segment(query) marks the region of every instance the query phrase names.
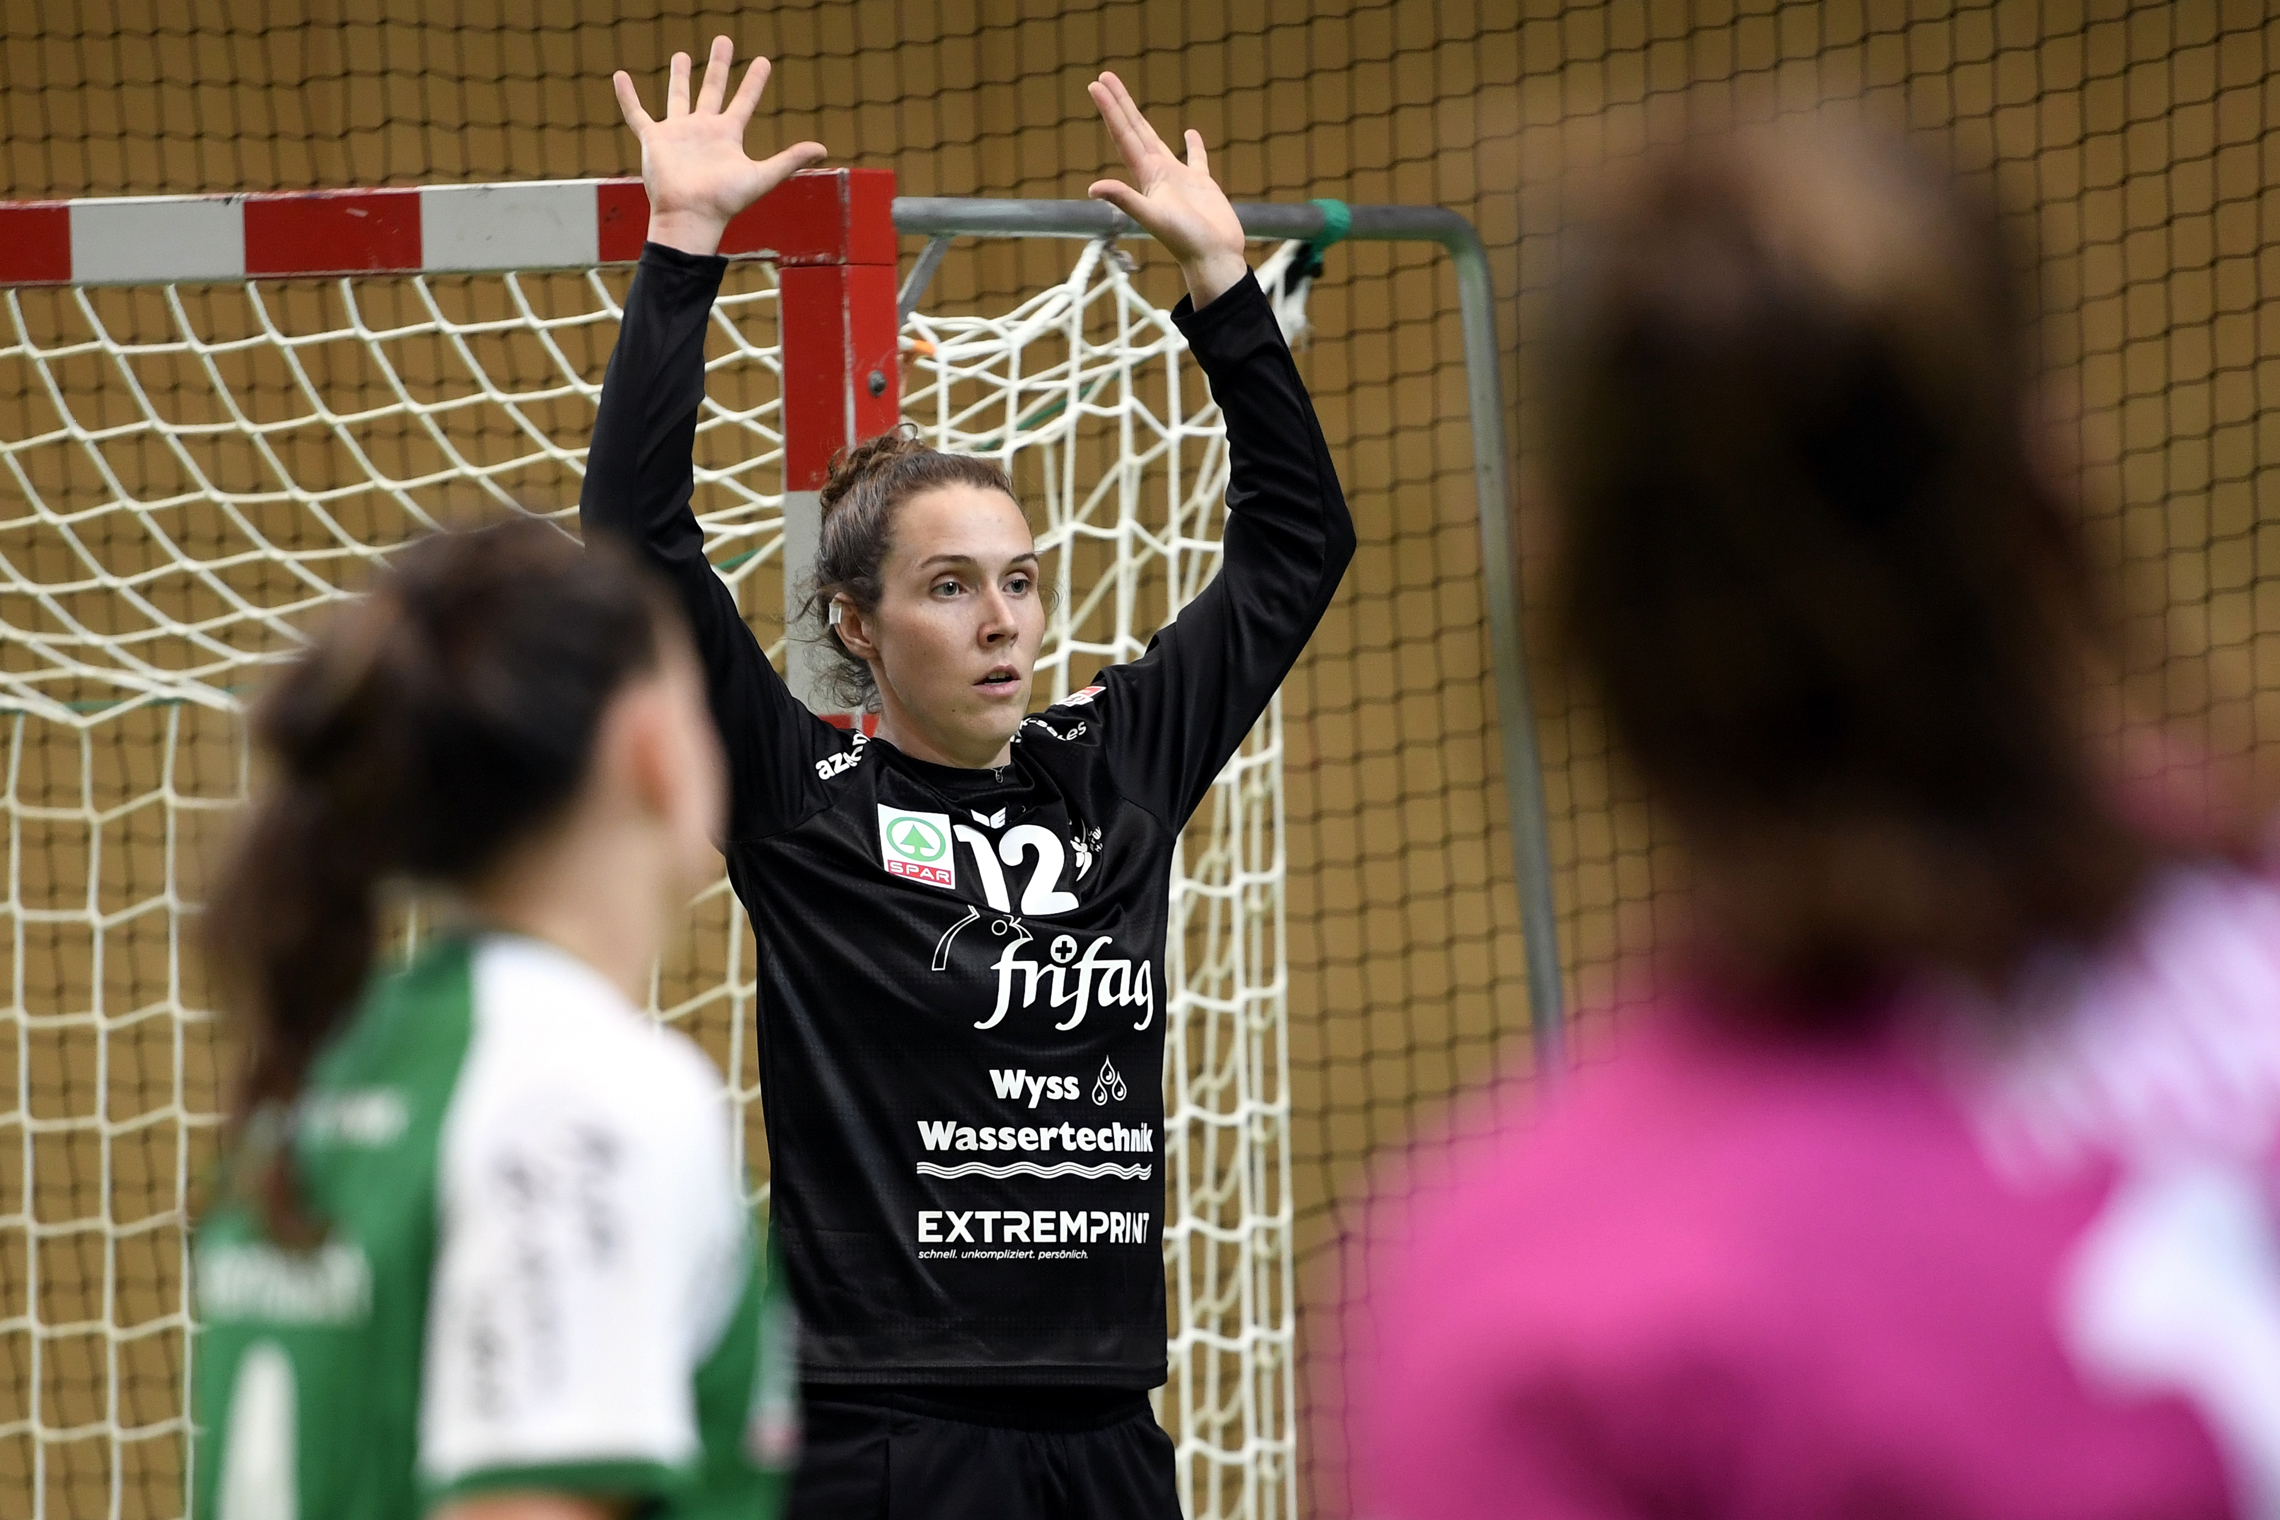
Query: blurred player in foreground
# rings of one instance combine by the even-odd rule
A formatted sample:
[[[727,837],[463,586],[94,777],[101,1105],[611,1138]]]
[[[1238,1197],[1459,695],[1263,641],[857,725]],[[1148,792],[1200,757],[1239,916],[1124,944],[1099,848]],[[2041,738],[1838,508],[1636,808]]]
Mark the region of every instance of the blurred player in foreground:
[[[651,965],[688,895],[715,872],[725,783],[697,663],[677,611],[625,558],[584,551],[551,526],[524,521],[419,542],[281,675],[255,711],[254,734],[273,766],[209,908],[214,968],[247,1050],[226,1193],[197,1235],[194,1516],[215,1520],[335,1517],[569,1520],[616,1515],[767,1517],[796,1436],[792,1354],[781,1296],[766,1294],[718,1073],[686,1036],[658,1029],[637,1007]],[[466,923],[432,939],[409,967],[371,978],[383,884],[407,879],[458,890]]]
[[[1361,1512],[1371,1516],[2201,1516],[2280,1512],[2280,1265],[2272,1208],[2280,1102],[2280,889],[2251,868],[2179,841],[2084,737],[2085,689],[2113,672],[2111,643],[2072,497],[2041,449],[2032,303],[1993,219],[1898,153],[1822,134],[1707,141],[1662,157],[1616,198],[1558,312],[1547,386],[1559,629],[1623,753],[1691,847],[1698,927],[1611,1063],[1585,1071],[1545,1110],[1479,1141],[1405,1241],[1387,1246],[1357,1385]]]

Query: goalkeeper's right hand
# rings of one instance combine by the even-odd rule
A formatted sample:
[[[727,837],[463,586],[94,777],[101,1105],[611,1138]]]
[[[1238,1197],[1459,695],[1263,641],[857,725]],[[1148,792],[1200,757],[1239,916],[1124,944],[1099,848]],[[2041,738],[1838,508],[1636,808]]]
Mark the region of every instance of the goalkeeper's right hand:
[[[726,94],[734,52],[730,38],[718,35],[712,44],[702,85],[692,106],[690,98],[691,58],[686,52],[672,55],[663,120],[652,118],[643,108],[629,74],[617,70],[612,80],[622,113],[641,143],[643,179],[650,206],[647,240],[699,255],[716,253],[728,220],[800,170],[827,156],[820,142],[800,142],[758,162],[744,152],[743,138],[770,75],[769,60],[756,57],[732,100]]]

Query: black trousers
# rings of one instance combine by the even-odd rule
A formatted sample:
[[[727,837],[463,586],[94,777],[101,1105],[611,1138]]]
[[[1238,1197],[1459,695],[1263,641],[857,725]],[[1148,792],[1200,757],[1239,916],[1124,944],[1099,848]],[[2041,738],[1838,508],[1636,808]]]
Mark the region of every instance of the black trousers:
[[[803,1391],[803,1448],[786,1507],[786,1520],[1180,1520],[1172,1440],[1157,1422],[1143,1393],[1102,1394],[1092,1390],[910,1390],[808,1385]]]

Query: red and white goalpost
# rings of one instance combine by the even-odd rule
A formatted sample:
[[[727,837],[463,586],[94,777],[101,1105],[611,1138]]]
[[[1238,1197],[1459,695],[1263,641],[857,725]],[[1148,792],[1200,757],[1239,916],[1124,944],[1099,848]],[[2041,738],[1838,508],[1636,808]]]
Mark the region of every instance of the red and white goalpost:
[[[135,197],[0,205],[0,287],[164,287],[195,283],[497,273],[618,266],[638,260],[648,221],[648,201],[639,179],[595,180],[207,197]],[[765,260],[777,270],[785,559],[793,567],[812,563],[818,527],[817,495],[835,451],[887,430],[899,421],[900,375],[892,172],[840,168],[802,173],[730,222],[719,251],[732,258]],[[805,697],[814,695],[814,649],[796,642],[786,653],[793,686]]]
[[[513,509],[571,522],[595,400],[647,214],[638,181],[582,182],[0,205],[0,718],[10,870],[0,931],[12,978],[0,1035],[16,1088],[13,1119],[0,1118],[0,1285],[0,1346],[20,1372],[0,1424],[31,1470],[32,1513],[172,1512],[183,1460],[187,1230],[209,1160],[223,1070],[193,945],[205,862],[248,782],[240,708],[268,663],[397,546],[442,523]],[[1140,650],[1216,568],[1226,460],[1219,418],[1167,315],[1138,292],[1105,206],[894,200],[890,174],[860,169],[803,173],[732,223],[723,249],[737,257],[712,318],[695,503],[709,555],[802,695],[814,696],[813,665],[780,621],[816,547],[816,493],[834,451],[907,418],[943,447],[1001,458],[1023,490],[1057,600],[1039,673],[1048,698]],[[1280,709],[1264,718],[1192,824],[1175,877],[1166,1083],[1171,1382],[1162,1399],[1192,1516],[1296,1514]],[[658,971],[654,1006],[713,1050],[747,1119],[756,1119],[750,934],[723,881],[693,904],[688,938]],[[982,310],[897,314],[897,216],[933,235],[912,295],[952,232],[1077,237],[1058,280]]]

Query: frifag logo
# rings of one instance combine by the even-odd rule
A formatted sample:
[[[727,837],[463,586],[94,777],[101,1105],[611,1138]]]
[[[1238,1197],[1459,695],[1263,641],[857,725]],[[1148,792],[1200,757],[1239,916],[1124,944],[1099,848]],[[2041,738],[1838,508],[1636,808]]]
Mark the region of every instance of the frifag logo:
[[[952,837],[948,814],[897,810],[881,804],[878,809],[882,864],[887,874],[913,880],[948,890],[955,890],[956,882]]]

